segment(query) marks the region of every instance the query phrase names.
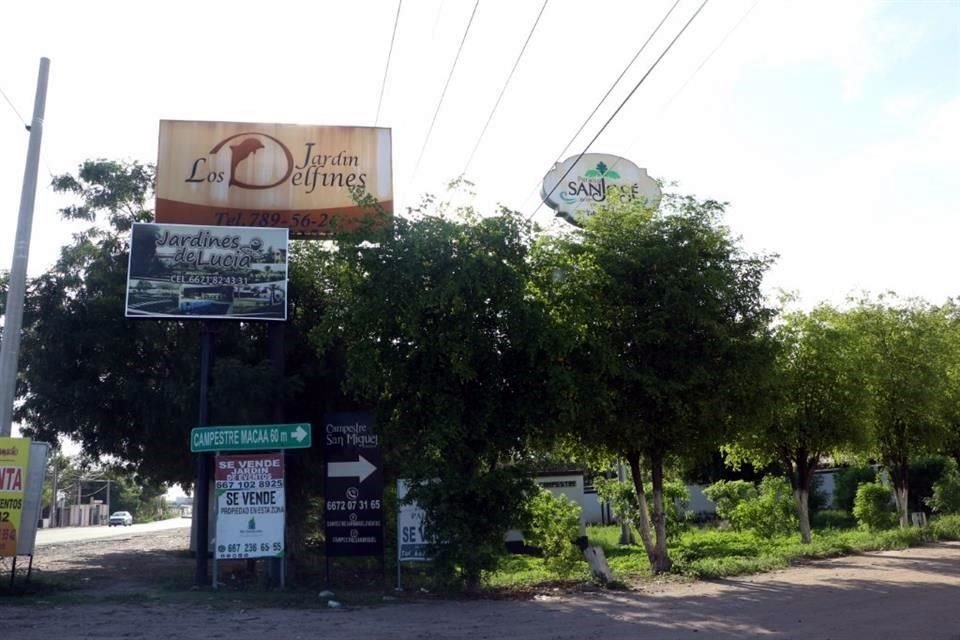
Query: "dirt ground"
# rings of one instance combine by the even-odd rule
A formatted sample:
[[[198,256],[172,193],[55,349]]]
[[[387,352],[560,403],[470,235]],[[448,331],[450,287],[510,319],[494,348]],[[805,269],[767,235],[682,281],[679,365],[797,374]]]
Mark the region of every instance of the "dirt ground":
[[[960,640],[960,543],[937,544],[898,552],[872,553],[812,563],[776,573],[717,581],[641,585],[629,592],[592,591],[573,593],[548,592],[523,600],[444,600],[421,594],[369,594],[366,602],[329,609],[313,592],[254,597],[226,588],[217,593],[190,590],[193,563],[186,553],[186,530],[39,548],[34,570],[38,585],[57,585],[55,592],[0,597],[0,639],[36,640],[84,638],[199,639],[219,638],[338,639],[348,640],[395,639],[618,639],[751,638]]]

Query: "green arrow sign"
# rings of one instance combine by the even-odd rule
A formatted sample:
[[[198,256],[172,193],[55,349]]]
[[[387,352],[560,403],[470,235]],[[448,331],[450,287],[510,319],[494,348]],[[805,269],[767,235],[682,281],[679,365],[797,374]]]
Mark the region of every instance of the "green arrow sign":
[[[306,423],[295,424],[251,425],[200,427],[191,430],[191,452],[197,452],[293,449],[311,447],[311,425]]]

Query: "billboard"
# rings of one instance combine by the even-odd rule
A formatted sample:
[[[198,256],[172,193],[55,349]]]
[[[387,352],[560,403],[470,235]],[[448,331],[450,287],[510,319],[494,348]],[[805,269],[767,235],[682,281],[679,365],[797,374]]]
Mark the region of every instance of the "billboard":
[[[327,476],[325,486],[325,536],[327,557],[383,555],[383,457],[373,415],[366,412],[347,412],[326,415],[324,427],[324,441]]]
[[[284,229],[245,227],[210,227],[187,225],[135,223],[132,230],[127,285],[126,316],[140,318],[190,318],[285,321],[287,310],[288,231]]]
[[[382,225],[393,213],[391,130],[386,128],[318,126],[161,120],[160,124],[155,216],[157,222],[214,225],[288,228],[293,238],[325,237],[369,223]],[[357,204],[357,194],[368,196],[369,203]]]
[[[600,206],[613,202],[625,203],[636,202],[654,210],[661,200],[661,191],[657,181],[650,177],[646,170],[623,158],[606,154],[587,153],[579,156],[573,156],[556,165],[544,176],[541,192],[542,201],[572,223],[579,224]]]
[[[31,446],[31,440],[27,438],[0,437],[0,557],[9,557],[17,555],[18,539],[21,529],[21,520],[24,509],[25,497],[25,490]]]
[[[268,557],[282,557],[284,552],[285,500],[283,453],[262,453],[245,455],[217,455],[215,467],[215,485],[217,500],[215,558],[226,559]]]

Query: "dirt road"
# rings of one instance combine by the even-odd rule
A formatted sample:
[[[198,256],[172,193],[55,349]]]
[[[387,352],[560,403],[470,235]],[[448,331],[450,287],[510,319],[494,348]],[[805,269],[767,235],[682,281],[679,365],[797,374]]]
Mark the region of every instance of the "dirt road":
[[[67,549],[48,547],[37,560],[41,576],[67,576],[101,598],[67,604],[56,600],[0,598],[0,635],[6,640],[46,640],[50,638],[118,638],[165,639],[253,638],[373,640],[382,638],[427,640],[450,639],[618,639],[743,638],[960,640],[960,543],[935,545],[898,552],[873,553],[819,562],[771,574],[729,580],[683,584],[648,585],[637,591],[542,595],[526,601],[502,600],[387,602],[380,606],[332,609],[307,607],[253,608],[228,600],[211,601],[204,592],[187,593],[177,602],[142,591],[144,583],[162,584],[181,580],[191,561],[183,553],[170,554],[170,550],[185,546],[185,532],[165,532],[150,538],[132,537],[105,550],[104,544],[86,543]]]

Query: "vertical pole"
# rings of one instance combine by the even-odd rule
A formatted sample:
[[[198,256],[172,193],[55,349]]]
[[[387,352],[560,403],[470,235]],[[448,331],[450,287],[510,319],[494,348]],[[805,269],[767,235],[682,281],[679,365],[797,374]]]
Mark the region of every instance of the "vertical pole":
[[[107,514],[108,520],[111,513],[111,499],[110,495],[111,483],[110,479],[107,479],[107,494],[106,498],[107,508]]]
[[[209,495],[210,453],[197,453],[197,473],[195,495],[194,516],[197,520],[195,545],[196,549],[195,583],[200,587],[208,582],[207,562],[209,535]],[[201,329],[200,397],[198,426],[207,426],[209,417],[208,389],[212,339],[209,322],[204,320]]]
[[[12,428],[12,417],[15,394],[29,251],[45,107],[47,83],[50,60],[44,56],[40,62],[26,162],[23,179],[18,220],[12,264],[9,276],[3,340],[0,344],[0,437],[10,436]]]
[[[51,528],[57,527],[58,513],[58,502],[57,498],[58,490],[58,485],[59,463],[55,454],[53,458],[54,463],[53,467],[52,488],[52,493],[50,519],[50,524]]]
[[[268,327],[268,349],[273,372],[277,380],[281,385],[285,374],[285,325],[281,322],[269,322]],[[281,587],[285,587],[288,537],[286,533],[286,518],[285,516],[284,533],[284,552],[282,558],[267,558],[269,577],[279,580]],[[282,391],[274,394],[273,405],[271,409],[272,420],[276,423],[283,423],[285,416],[284,398]],[[285,493],[289,490],[288,482],[289,474],[288,470],[289,460],[285,449],[280,453],[283,457]]]

